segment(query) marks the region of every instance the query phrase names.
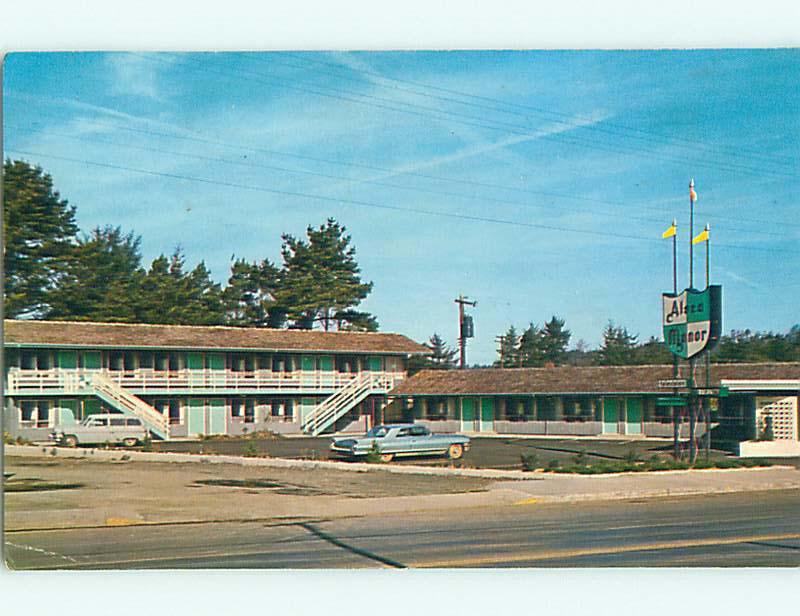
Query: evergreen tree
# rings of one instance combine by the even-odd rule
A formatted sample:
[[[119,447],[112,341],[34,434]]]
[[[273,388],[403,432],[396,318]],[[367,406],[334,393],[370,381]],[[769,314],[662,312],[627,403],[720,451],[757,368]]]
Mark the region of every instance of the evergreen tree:
[[[519,363],[524,367],[539,367],[543,365],[545,356],[544,342],[542,330],[532,323],[530,323],[529,327],[525,330],[520,338],[519,345]]]
[[[514,326],[512,324],[505,334],[500,338],[499,359],[496,365],[500,367],[516,367],[519,363],[519,337]]]
[[[424,369],[445,370],[453,369],[457,367],[456,355],[458,354],[458,349],[451,349],[437,333],[434,333],[424,345],[431,351],[430,355],[424,356],[414,355],[409,358],[408,367],[409,376]]]
[[[434,333],[425,345],[431,352],[429,359],[430,364],[429,367],[435,369],[442,369],[446,370],[455,368],[457,364],[456,357],[458,353],[458,349],[451,349],[437,333]]]
[[[141,322],[152,323],[192,325],[215,325],[224,323],[225,312],[220,285],[213,282],[203,261],[190,272],[184,272],[185,260],[181,249],[177,248],[169,259],[162,254],[153,261],[143,281],[142,287],[143,307]]]
[[[648,341],[635,348],[634,356],[636,364],[643,365],[654,365],[669,364],[673,362],[673,357],[671,353],[664,343],[655,337],[651,337]]]
[[[3,213],[5,285],[4,290],[5,316],[11,318],[22,316],[39,316],[46,312],[48,295],[60,280],[73,246],[78,229],[75,223],[75,209],[54,190],[51,176],[38,167],[34,167],[25,162],[6,159],[3,166]]]
[[[46,316],[50,319],[94,321],[137,322],[140,318],[140,288],[144,273],[141,267],[140,238],[131,232],[124,234],[119,227],[96,227],[89,235],[81,237],[69,253],[64,271],[55,288],[50,291]]]
[[[226,322],[231,325],[244,326],[264,326],[274,322],[280,310],[275,304],[274,296],[280,280],[280,271],[267,258],[260,263],[249,263],[242,259],[237,259],[231,267],[231,274],[226,287],[222,293],[226,314]],[[275,312],[270,321],[270,312]]]
[[[632,335],[622,326],[616,327],[612,321],[609,321],[603,332],[603,341],[599,353],[599,360],[601,365],[628,365],[636,363],[636,346],[638,335]]]
[[[327,332],[337,321],[337,314],[346,315],[348,310],[356,307],[371,291],[372,283],[363,283],[360,278],[360,269],[355,259],[355,248],[350,245],[351,237],[345,234],[346,228],[340,225],[333,219],[328,219],[325,225],[318,228],[307,227],[307,240],[297,239],[287,233],[283,235],[282,255],[284,263],[283,281],[276,293],[276,301],[286,309],[288,316],[298,327],[310,328],[318,321]],[[363,323],[363,316],[358,317]]]
[[[560,365],[566,362],[566,350],[571,336],[571,332],[565,328],[565,320],[559,319],[554,315],[551,320],[545,323],[542,332],[542,345],[545,362]]]

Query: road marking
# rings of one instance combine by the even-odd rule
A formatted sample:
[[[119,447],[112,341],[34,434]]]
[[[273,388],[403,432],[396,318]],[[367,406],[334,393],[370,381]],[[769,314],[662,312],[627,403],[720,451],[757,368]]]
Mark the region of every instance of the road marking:
[[[528,498],[512,503],[515,505],[527,505],[536,504],[540,502],[540,498]]]
[[[32,546],[16,544],[8,541],[4,541],[5,545],[14,547],[23,550],[32,551],[43,554],[47,556],[53,556],[61,558],[69,561],[73,563],[77,563],[77,560],[69,556],[54,552],[45,550],[40,548],[36,548]]]
[[[793,539],[800,539],[800,533],[759,535],[725,538],[715,538],[660,542],[641,544],[565,550],[538,551],[503,555],[496,554],[464,558],[412,562],[406,565],[412,568],[477,567],[535,561],[573,558],[585,556],[619,554],[631,552],[669,550],[696,547],[731,545],[744,543],[765,542]]]
[[[114,517],[110,517],[106,519],[105,524],[107,526],[125,526],[138,525],[142,523],[139,521],[133,520],[126,518]]]

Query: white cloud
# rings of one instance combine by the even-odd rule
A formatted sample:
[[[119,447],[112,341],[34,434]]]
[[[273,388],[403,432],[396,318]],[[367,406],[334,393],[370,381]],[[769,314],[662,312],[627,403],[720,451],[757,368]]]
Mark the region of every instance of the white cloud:
[[[114,53],[107,57],[106,62],[111,72],[111,94],[118,96],[136,96],[160,101],[164,99],[160,86],[160,77],[161,67],[154,61],[138,55],[125,53]]]

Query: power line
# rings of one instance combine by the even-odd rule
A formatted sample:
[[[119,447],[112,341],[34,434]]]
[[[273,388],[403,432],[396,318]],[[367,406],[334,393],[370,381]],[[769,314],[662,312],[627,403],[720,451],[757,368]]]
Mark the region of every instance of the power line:
[[[281,57],[288,56],[306,63],[312,63],[334,68],[340,71],[351,71],[376,77],[384,81],[409,84],[432,90],[472,99],[490,102],[494,105],[485,105],[443,97],[435,97],[424,92],[394,86],[395,89],[433,98],[438,98],[461,104],[523,116],[531,112],[540,115],[571,119],[592,119],[585,116],[575,116],[565,113],[474,94],[416,81],[386,76],[374,71],[343,66],[334,62],[330,62],[294,53],[282,52],[278,58],[271,57],[269,61],[281,61]],[[687,147],[698,148],[710,151],[716,150],[731,156],[740,157],[751,157],[790,166],[795,164],[794,158],[771,155],[744,148],[729,146],[710,146],[706,143],[666,134],[636,128],[611,122],[605,122],[605,127],[584,127],[588,130],[596,130],[613,134],[622,135],[606,127],[625,132],[630,132],[645,135],[639,139],[666,139],[670,141],[685,143]],[[498,104],[522,110],[526,113],[496,108]],[[373,84],[375,82],[361,78],[360,82]],[[348,79],[354,80],[353,76]],[[249,55],[244,57],[250,59]]]
[[[498,121],[488,120],[494,124],[487,124],[485,119],[451,111],[445,111],[412,103],[398,103],[390,99],[362,94],[356,94],[330,87],[327,91],[302,86],[296,81],[289,83],[282,79],[248,71],[228,69],[220,70],[204,65],[192,67],[200,63],[192,59],[180,65],[196,70],[216,73],[228,79],[232,79],[232,74],[244,75],[247,80],[267,84],[280,83],[284,88],[382,109],[443,121],[455,122],[460,124],[513,134],[521,136],[585,147],[617,154],[629,154],[633,152],[643,152],[654,158],[683,165],[688,164],[685,160],[660,154],[650,149],[631,146],[621,146],[601,145],[594,141],[579,138],[553,134],[539,134],[531,133],[529,128]],[[797,174],[751,168],[736,163],[714,164],[701,161],[691,161],[692,167],[703,167],[737,173],[743,172],[758,175],[771,175],[781,177],[795,177]],[[133,53],[138,57],[155,62],[167,63],[163,60],[147,55]],[[423,110],[422,112],[400,107],[392,106],[398,104]],[[432,112],[444,117],[431,116]],[[258,79],[246,78],[248,74]],[[371,100],[382,101],[377,103],[368,102]],[[360,100],[355,95],[366,100]]]
[[[27,151],[15,148],[8,149],[22,155],[40,157],[112,169],[129,171],[153,176],[190,181],[280,195],[373,208],[457,219],[476,222],[482,222],[537,229],[640,241],[651,243],[660,242],[660,239],[630,235],[609,231],[597,231],[518,221],[465,214],[406,207],[349,199],[343,199],[321,195],[276,189],[172,173],[156,171],[63,156]],[[736,250],[756,250],[766,252],[797,253],[799,252],[786,249],[724,244],[716,243],[716,247],[728,248]]]
[[[209,138],[198,132],[184,129],[183,132],[198,136],[176,135],[142,128],[128,127],[96,120],[92,120],[96,125],[113,129],[166,138],[220,146],[233,149],[280,156],[310,161],[369,170],[396,175],[403,175],[472,186],[530,194],[561,199],[565,199],[627,207],[625,203],[582,196],[554,192],[520,188],[473,180],[449,177],[410,171],[402,171],[361,163],[346,162],[271,149],[247,146]],[[713,220],[728,220],[736,223],[773,224],[783,226],[800,227],[800,224],[780,221],[742,218],[715,214]],[[661,216],[665,215],[661,209],[644,206],[636,206],[643,210],[657,212]],[[342,178],[346,181],[361,183],[372,183],[376,180]],[[42,113],[53,117],[62,118],[52,113]]]
[[[221,158],[138,145],[90,138],[47,130],[47,134],[87,143],[92,143],[150,152],[236,166],[269,170],[346,181],[350,178],[302,169],[295,169],[267,164]],[[440,196],[446,196],[525,207],[543,209],[548,209],[548,205],[509,200],[472,194],[428,189],[374,180],[362,180],[363,183],[371,184],[404,190],[410,190]],[[622,215],[617,212],[598,210],[571,208],[560,206],[558,212],[566,211],[603,216],[620,219],[648,222],[663,223],[663,218],[649,218],[640,216]],[[777,237],[786,237],[786,234],[757,230],[751,230],[748,232]],[[25,132],[37,133],[28,127],[10,124],[6,126]]]

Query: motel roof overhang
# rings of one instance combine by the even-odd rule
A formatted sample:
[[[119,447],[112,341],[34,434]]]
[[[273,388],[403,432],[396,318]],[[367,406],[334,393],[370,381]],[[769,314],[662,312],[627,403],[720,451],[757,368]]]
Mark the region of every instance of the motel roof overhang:
[[[214,326],[192,326],[25,320],[4,320],[4,347],[9,348],[91,349],[118,350],[176,350],[258,352],[335,353],[406,356],[431,354],[429,349],[400,334],[376,332],[326,332],[314,330],[300,330]]]
[[[672,365],[650,365],[646,366],[598,366],[584,367],[568,366],[541,368],[445,370],[424,370],[401,382],[389,395],[396,397],[435,396],[515,396],[548,395],[588,396],[609,395],[670,395],[673,389],[658,387],[658,381],[672,379]],[[800,362],[780,363],[711,364],[710,388],[724,386],[735,392],[800,392]],[[697,383],[701,388],[705,383],[705,372],[698,370]]]

